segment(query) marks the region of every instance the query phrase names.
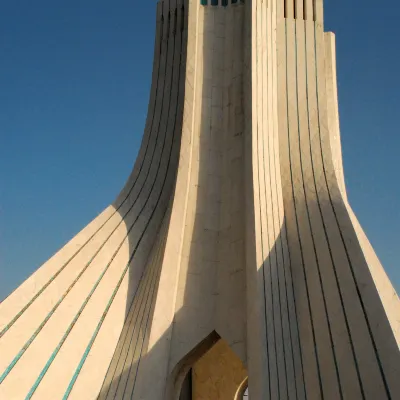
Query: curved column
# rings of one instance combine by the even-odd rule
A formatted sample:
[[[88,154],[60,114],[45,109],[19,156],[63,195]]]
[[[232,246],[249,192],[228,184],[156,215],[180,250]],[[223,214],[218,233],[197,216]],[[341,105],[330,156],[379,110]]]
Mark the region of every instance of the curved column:
[[[364,232],[353,211],[348,201],[347,196],[344,178],[342,155],[340,136],[336,73],[336,60],[335,37],[333,33],[329,32],[325,34],[325,46],[326,58],[325,62],[326,84],[328,112],[328,118],[333,165],[335,170],[338,185],[350,217],[354,226],[355,231],[369,268],[391,326],[394,333],[397,344],[400,349],[400,321],[398,318],[398,311],[400,308],[400,301],[398,296]]]
[[[306,3],[305,21],[288,14],[279,23],[278,62],[280,66],[278,87],[279,117],[279,133],[283,194],[289,249],[291,254],[294,288],[298,319],[305,388],[308,398],[396,398],[400,392],[394,373],[399,366],[398,330],[394,326],[399,314],[398,299],[383,270],[374,267],[371,248],[367,249],[362,233],[347,201],[344,184],[341,158],[333,64],[332,43],[323,32],[322,1],[310,1]],[[377,280],[389,293],[385,307]],[[313,10],[312,16],[307,12]]]
[[[191,368],[199,372],[197,386],[202,395],[224,398],[248,373],[251,396],[256,399],[397,399],[400,395],[399,381],[400,301],[348,203],[343,172],[337,97],[334,35],[323,31],[323,0],[256,0],[236,1],[158,0],[157,19],[151,93],[142,144],[132,172],[116,200],[0,304],[0,398],[73,399],[178,399],[184,378]],[[216,371],[215,377],[229,373],[227,357],[213,357],[213,347],[220,338],[237,355],[241,370],[225,393],[204,377]]]
[[[0,375],[0,397],[9,398],[91,398],[99,392],[124,324],[135,310],[140,321],[148,320],[152,310],[152,300],[143,301],[143,291],[149,299],[155,298],[146,289],[149,279],[153,279],[152,294],[157,286],[153,260],[147,261],[168,206],[175,182],[178,163],[183,110],[184,90],[182,86],[185,64],[183,35],[185,31],[183,5],[172,0],[160,2],[157,6],[157,24],[152,87],[144,137],[137,161],[127,183],[115,202],[73,239],[1,304]],[[143,347],[146,329],[141,322],[131,334],[137,338],[138,348]],[[137,362],[138,353],[134,352],[130,367]],[[129,390],[133,390],[131,374],[127,386]]]
[[[251,102],[252,126],[247,131],[249,136],[246,154],[248,161],[247,177],[252,176],[252,181],[248,183],[247,223],[248,253],[255,251],[255,261],[248,256],[247,264],[248,284],[247,298],[248,302],[248,358],[249,380],[252,396],[259,398],[304,398],[303,367],[299,340],[297,306],[294,294],[294,278],[292,270],[292,258],[296,257],[288,247],[285,218],[287,212],[284,208],[282,185],[282,165],[279,147],[281,141],[278,123],[279,109],[279,74],[277,58],[277,47],[278,39],[275,33],[279,22],[285,13],[294,14],[293,3],[285,2],[275,3],[260,1],[254,1],[251,8],[252,22],[251,48],[252,52],[251,66],[252,94],[247,95],[247,102]],[[254,219],[254,233],[251,228]],[[254,234],[254,243],[250,237]]]

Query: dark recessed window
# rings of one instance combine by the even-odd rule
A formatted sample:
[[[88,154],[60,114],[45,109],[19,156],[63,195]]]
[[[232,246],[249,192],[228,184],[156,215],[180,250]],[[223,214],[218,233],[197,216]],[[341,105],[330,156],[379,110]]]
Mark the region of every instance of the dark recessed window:
[[[231,4],[245,3],[245,0],[231,0],[229,3],[229,0],[200,0],[200,4],[204,6],[210,5],[215,6],[221,5],[224,7],[229,6],[227,5]]]

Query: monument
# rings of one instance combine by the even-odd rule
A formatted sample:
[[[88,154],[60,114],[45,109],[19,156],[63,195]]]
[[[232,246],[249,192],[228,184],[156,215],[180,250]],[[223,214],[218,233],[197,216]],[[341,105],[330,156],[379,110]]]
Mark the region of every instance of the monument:
[[[0,399],[168,399],[241,399],[248,385],[250,399],[400,399],[400,302],[348,202],[343,174],[338,113],[334,35],[323,31],[323,0],[160,0],[157,5],[157,21],[151,93],[142,144],[132,173],[116,200],[0,304]]]

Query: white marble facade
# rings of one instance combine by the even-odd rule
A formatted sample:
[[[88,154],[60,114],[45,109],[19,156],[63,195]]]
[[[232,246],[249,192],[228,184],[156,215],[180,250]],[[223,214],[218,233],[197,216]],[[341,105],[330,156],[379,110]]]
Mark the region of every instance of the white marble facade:
[[[336,79],[335,35],[323,31],[323,0],[271,0],[221,1],[202,5],[200,0],[160,0],[157,5],[157,22],[150,104],[141,147],[132,174],[114,202],[0,304],[0,399],[179,399],[182,383],[193,365],[222,339],[246,371],[252,399],[400,399],[400,305],[398,297],[353,212],[347,198],[342,163]],[[227,397],[211,375],[208,381],[197,382],[191,397],[200,400],[212,389],[223,400]],[[230,368],[217,360],[212,368]]]

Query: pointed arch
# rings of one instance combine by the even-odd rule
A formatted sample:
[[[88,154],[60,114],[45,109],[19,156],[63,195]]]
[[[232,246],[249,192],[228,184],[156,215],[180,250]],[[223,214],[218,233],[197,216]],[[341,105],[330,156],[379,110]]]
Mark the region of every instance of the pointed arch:
[[[243,400],[244,395],[246,390],[248,387],[248,377],[246,377],[239,386],[238,388],[234,399],[237,400]]]

